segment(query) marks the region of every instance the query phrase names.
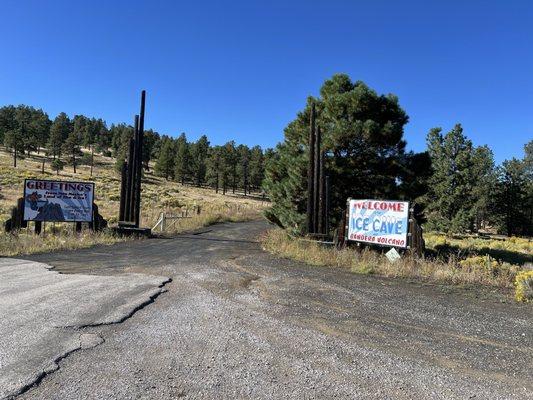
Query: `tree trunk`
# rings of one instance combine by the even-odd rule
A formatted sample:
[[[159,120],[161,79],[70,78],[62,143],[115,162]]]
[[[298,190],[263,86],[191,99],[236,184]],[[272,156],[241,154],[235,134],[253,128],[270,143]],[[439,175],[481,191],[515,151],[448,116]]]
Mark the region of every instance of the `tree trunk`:
[[[17,165],[17,150],[15,146],[13,154],[14,156],[14,164],[13,164],[16,169]]]
[[[43,158],[42,163],[41,173],[44,174],[45,161]]]
[[[73,162],[73,172],[76,173],[76,159],[74,155],[72,160]]]
[[[94,157],[94,146],[92,146],[91,149],[91,160],[90,173],[91,178],[93,174]]]

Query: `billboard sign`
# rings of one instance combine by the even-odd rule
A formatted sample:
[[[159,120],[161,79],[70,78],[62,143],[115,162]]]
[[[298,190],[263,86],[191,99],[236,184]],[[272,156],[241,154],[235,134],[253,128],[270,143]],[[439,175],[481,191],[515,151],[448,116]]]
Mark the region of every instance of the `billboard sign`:
[[[348,203],[348,240],[393,247],[407,248],[408,244],[408,225],[409,203],[401,201],[367,200],[354,200],[350,199]]]
[[[92,222],[93,216],[94,183],[90,182],[71,182],[33,179],[26,179],[24,185],[24,220],[29,221],[77,222]]]

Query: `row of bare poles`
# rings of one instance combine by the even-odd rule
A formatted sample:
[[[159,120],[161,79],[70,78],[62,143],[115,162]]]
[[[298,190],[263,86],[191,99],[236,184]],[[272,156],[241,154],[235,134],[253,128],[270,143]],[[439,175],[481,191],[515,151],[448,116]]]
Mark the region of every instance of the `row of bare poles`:
[[[140,115],[135,115],[134,122],[134,135],[130,139],[128,156],[122,167],[120,204],[119,213],[119,225],[128,226],[139,228],[140,222],[141,183],[142,171],[142,163],[144,130],[145,101],[146,93],[143,89],[141,96]]]
[[[309,138],[309,154],[308,177],[307,212],[307,230],[310,235],[329,235],[329,203],[330,181],[329,176],[326,175],[324,170],[325,158],[325,151],[322,150],[322,142],[320,126],[317,126],[316,119],[316,108],[314,102],[311,106]]]

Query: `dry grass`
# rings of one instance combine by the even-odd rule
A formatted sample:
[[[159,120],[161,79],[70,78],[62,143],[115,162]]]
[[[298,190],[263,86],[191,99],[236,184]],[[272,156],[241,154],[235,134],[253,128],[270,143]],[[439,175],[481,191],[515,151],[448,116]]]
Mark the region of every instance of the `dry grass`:
[[[216,194],[213,189],[184,186],[176,182],[168,181],[154,175],[151,171],[145,173],[143,180],[141,212],[141,225],[148,227],[154,226],[161,212],[178,213],[187,208],[191,209],[195,206],[201,207],[201,214],[192,218],[179,221],[173,228],[172,232],[177,232],[194,229],[218,222],[247,220],[258,217],[268,203],[247,196]],[[71,166],[67,166],[57,175],[51,170],[49,160],[45,162],[45,173],[41,173],[42,155],[33,154],[17,162],[17,168],[12,168],[12,155],[0,149],[0,223],[1,227],[10,216],[11,208],[16,204],[17,198],[22,197],[24,178],[32,178],[89,181],[95,182],[95,200],[101,214],[112,225],[117,224],[120,192],[120,177],[114,167],[115,159],[99,155],[95,156],[95,167],[91,178],[89,166],[83,165],[77,167],[77,174],[73,173]],[[0,232],[0,255],[11,255],[71,248],[85,247],[100,243],[106,244],[121,240],[111,234],[95,234],[85,233],[79,238],[61,234],[56,238],[50,237],[40,238],[23,231],[15,236]],[[70,231],[72,224],[56,224],[56,228]]]
[[[76,234],[71,231],[64,230],[53,234],[49,232],[39,236],[28,232],[22,231],[16,234],[0,234],[0,256],[11,256],[40,253],[61,250],[69,250],[90,247],[99,244],[109,245],[121,241],[130,240],[127,238],[117,236],[110,232],[100,232],[96,233],[88,231]]]
[[[367,249],[360,252],[350,248],[339,250],[329,247],[325,247],[313,241],[300,238],[291,237],[284,231],[280,229],[274,229],[267,232],[263,239],[264,249],[272,253],[283,257],[300,261],[317,266],[337,267],[349,270],[355,273],[372,274],[389,277],[415,278],[439,283],[454,284],[471,284],[492,286],[504,288],[512,288],[514,278],[522,267],[481,257],[466,263],[454,257],[446,259],[428,259],[405,256],[393,264],[381,253]]]
[[[240,204],[206,204],[201,209],[201,213],[197,215],[193,214],[190,218],[182,218],[175,220],[168,221],[163,233],[169,233],[174,234],[182,232],[189,231],[219,223],[226,222],[238,222],[254,220],[261,218],[261,210],[252,205]],[[159,228],[154,231],[155,234],[162,233]]]

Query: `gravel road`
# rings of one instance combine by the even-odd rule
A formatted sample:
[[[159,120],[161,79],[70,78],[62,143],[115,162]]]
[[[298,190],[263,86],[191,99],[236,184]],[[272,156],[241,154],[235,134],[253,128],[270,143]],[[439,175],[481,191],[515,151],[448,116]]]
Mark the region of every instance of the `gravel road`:
[[[169,239],[151,239],[83,250],[34,256],[30,259],[50,264],[65,274],[88,274],[112,277],[133,273],[170,277],[165,293],[121,323],[79,329],[80,333],[101,336],[102,343],[73,353],[59,362],[59,368],[17,398],[24,399],[232,399],[240,398],[267,399],[533,399],[533,307],[503,301],[502,295],[351,274],[343,271],[313,267],[273,257],[262,251],[256,239],[267,226],[264,222],[215,225],[200,232]]]

